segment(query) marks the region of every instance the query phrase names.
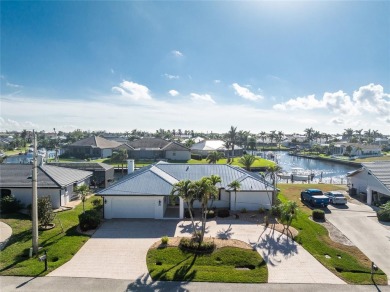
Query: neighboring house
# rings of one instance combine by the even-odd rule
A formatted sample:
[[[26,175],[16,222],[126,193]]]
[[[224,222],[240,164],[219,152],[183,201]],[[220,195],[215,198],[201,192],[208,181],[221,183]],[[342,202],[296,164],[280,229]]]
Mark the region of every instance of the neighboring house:
[[[382,147],[379,145],[370,144],[348,143],[338,143],[331,147],[330,147],[332,155],[347,155],[357,157],[362,157],[381,156],[382,154]]]
[[[101,188],[105,188],[109,186],[114,180],[114,167],[110,165],[104,163],[90,162],[70,162],[66,163],[62,162],[53,162],[48,164],[50,165],[69,168],[82,170],[89,171],[93,173],[90,181],[91,186],[96,186]]]
[[[85,184],[89,185],[89,182],[92,172],[47,165],[41,165],[43,166],[38,166],[37,173],[38,196],[50,196],[53,208],[59,208],[59,207],[67,204],[71,199],[73,195],[73,190],[75,186]],[[12,195],[19,200],[26,206],[32,203],[32,165],[18,164],[0,164],[0,184],[1,196]]]
[[[352,172],[347,175],[348,179],[348,183],[352,191],[349,192],[353,193],[358,194],[362,193],[367,195],[367,204],[370,205],[377,202],[383,202],[383,200],[390,199],[390,161],[380,161],[376,162],[364,163],[362,168]]]
[[[127,143],[131,147],[128,151],[129,158],[136,159],[150,159],[155,160],[166,159],[180,161],[186,161],[191,159],[191,154],[190,149],[180,144],[181,143],[167,141],[163,139],[157,138],[144,138]]]
[[[133,167],[134,163],[130,159],[128,168],[130,173],[120,181],[105,189],[96,194],[103,197],[104,205],[104,216],[106,219],[117,218],[153,218],[157,219],[172,218],[183,218],[184,214],[184,209],[188,207],[181,198],[174,200],[169,196],[174,184],[182,180],[189,179],[193,181],[198,180],[205,176],[220,175],[222,182],[217,184],[219,191],[218,198],[213,202],[213,206],[217,208],[224,208],[232,210],[257,210],[260,208],[270,209],[272,205],[272,199],[275,191],[274,187],[257,174],[243,170],[242,168],[229,165],[205,164],[197,164],[191,165],[179,163],[175,164],[171,163],[161,162],[156,163],[133,172]],[[227,186],[234,180],[238,180],[241,184],[240,190],[237,193],[237,198],[235,198],[235,192]],[[199,202],[195,201],[194,208],[200,208]]]
[[[211,152],[216,151],[224,153],[225,156],[242,156],[243,154],[243,149],[235,144],[234,151],[234,153],[232,153],[231,146],[228,150],[225,146],[225,141],[219,140],[204,140],[200,142],[195,144],[191,147],[191,151],[192,153],[201,155],[205,157]]]
[[[113,151],[117,148],[122,147],[129,149],[129,147],[122,143],[105,139],[101,137],[97,136],[92,136],[87,138],[77,141],[67,146],[67,151],[71,157],[72,156],[83,158],[90,158],[95,157],[106,158],[112,155]]]

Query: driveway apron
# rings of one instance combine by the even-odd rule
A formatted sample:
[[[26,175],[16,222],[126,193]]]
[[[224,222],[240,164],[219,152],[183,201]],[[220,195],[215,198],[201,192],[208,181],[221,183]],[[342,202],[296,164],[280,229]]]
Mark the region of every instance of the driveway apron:
[[[387,274],[389,283],[390,285],[390,262],[389,258],[390,252],[390,231],[387,226],[385,226],[378,222],[375,211],[370,207],[366,205],[359,205],[351,203],[347,203],[347,208],[343,207],[339,207],[329,206],[330,214],[326,214],[326,218],[336,227],[349,238],[351,242],[355,244],[361,251],[381,269]]]

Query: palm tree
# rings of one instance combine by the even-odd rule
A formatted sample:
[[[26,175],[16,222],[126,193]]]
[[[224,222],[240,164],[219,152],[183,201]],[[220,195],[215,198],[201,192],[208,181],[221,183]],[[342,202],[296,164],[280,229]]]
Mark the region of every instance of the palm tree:
[[[353,135],[354,131],[352,128],[346,128],[348,129],[344,129],[344,132],[343,134],[347,139],[349,143]]]
[[[254,137],[249,136],[248,138],[248,142],[247,144],[248,148],[252,150],[252,154],[253,156],[253,152],[256,148],[256,138]]]
[[[293,201],[288,201],[284,203],[283,203],[281,207],[281,213],[280,218],[283,225],[283,230],[282,235],[286,230],[286,234],[287,236],[289,232],[290,234],[292,239],[292,234],[289,228],[290,228],[292,221],[292,220],[297,218],[298,209],[298,205],[297,202]]]
[[[237,127],[234,127],[232,125],[228,133],[227,134],[229,143],[232,148],[232,157],[234,157],[234,149],[237,139]]]
[[[209,164],[216,164],[219,160],[223,158],[223,153],[217,151],[213,151],[209,153],[206,159],[206,162],[207,160]]]
[[[183,180],[173,185],[173,188],[171,192],[171,196],[177,196],[183,199],[183,201],[187,203],[187,208],[188,208],[192,224],[193,229],[196,236],[196,229],[194,220],[192,212],[192,207],[194,199],[194,195],[192,189],[191,190],[192,184],[193,183],[189,180]]]
[[[270,134],[268,134],[268,138],[270,139],[271,144],[272,144],[274,139],[277,137],[276,132],[276,130],[272,130],[274,131],[270,131]]]
[[[185,141],[185,145],[187,148],[191,148],[195,143],[194,139],[190,138]]]
[[[313,140],[313,136],[314,130],[313,128],[306,128],[304,131],[306,135],[307,139],[309,143]]]
[[[267,166],[267,170],[266,175],[270,177],[271,180],[275,190],[273,193],[273,195],[271,205],[276,201],[277,180],[276,177],[277,177],[277,173],[279,173],[282,169],[279,165],[275,164],[275,165],[268,167]]]
[[[227,186],[230,188],[234,191],[235,195],[235,201],[234,210],[237,211],[236,208],[236,202],[237,194],[236,196],[237,191],[241,188],[241,184],[238,180],[234,180]]]
[[[276,140],[279,146],[279,150],[281,146],[280,142],[283,140],[284,136],[284,133],[282,131],[278,131],[278,133],[276,135]]]
[[[265,131],[261,131],[263,132],[260,132],[259,137],[260,135],[260,139],[262,140],[263,147],[263,151],[264,149],[264,144],[267,137],[267,133]]]
[[[230,142],[227,140],[226,140],[223,145],[227,150],[226,152],[227,156],[227,163],[230,163],[230,154],[229,156]]]
[[[243,155],[245,156],[240,157],[239,162],[242,166],[243,165],[246,170],[249,171],[251,170],[251,167],[253,164],[257,159],[255,156],[248,154]]]
[[[83,205],[83,214],[85,211],[85,203],[87,195],[90,194],[90,190],[88,186],[85,184],[82,185],[74,187],[74,192],[79,195]]]

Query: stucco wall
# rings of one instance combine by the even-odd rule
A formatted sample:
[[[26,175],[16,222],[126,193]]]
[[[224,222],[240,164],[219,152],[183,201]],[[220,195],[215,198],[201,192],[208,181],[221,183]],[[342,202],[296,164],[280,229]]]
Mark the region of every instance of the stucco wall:
[[[235,194],[233,191],[231,194],[231,210],[235,211],[239,211],[244,208],[249,211],[255,211],[260,208],[270,209],[271,207],[272,196],[272,192],[251,192],[237,191],[237,198],[235,201]]]
[[[361,172],[356,174],[351,177],[350,178],[351,187],[356,188],[358,193],[362,192],[366,192],[368,187],[370,187],[372,191],[376,191],[390,196],[390,191],[381,184],[375,176],[371,175],[369,175],[367,169],[365,169]]]
[[[61,204],[61,200],[64,201],[64,195],[62,192],[61,197],[62,197],[60,201],[60,189],[46,189],[38,188],[38,198],[41,197],[46,196],[50,196],[53,208],[59,208]],[[17,199],[21,201],[21,203],[23,203],[25,207],[30,204],[32,203],[32,188],[6,188],[11,190],[11,194]]]
[[[181,161],[186,161],[190,159],[191,159],[191,152],[189,151],[166,151],[165,158],[167,159]]]

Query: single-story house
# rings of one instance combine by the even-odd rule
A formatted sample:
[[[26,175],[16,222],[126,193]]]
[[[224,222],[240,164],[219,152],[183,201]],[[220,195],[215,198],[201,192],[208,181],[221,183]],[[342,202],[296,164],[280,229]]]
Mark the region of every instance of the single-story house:
[[[87,138],[77,141],[67,146],[67,152],[72,156],[83,158],[90,158],[95,157],[106,158],[112,156],[113,151],[120,148],[124,147],[125,149],[129,149],[129,146],[123,143],[115,141],[108,140],[104,138],[97,136],[92,136]]]
[[[381,156],[382,154],[382,147],[379,145],[370,144],[350,143],[339,143],[331,147],[331,153],[334,155],[347,155],[356,157],[360,157]]]
[[[192,153],[202,155],[202,157],[206,157],[210,152],[216,151],[224,153],[225,156],[242,156],[243,154],[243,149],[235,144],[234,149],[234,153],[232,153],[231,146],[228,150],[225,145],[225,141],[219,140],[204,140],[200,142],[193,145],[192,144],[191,151]]]
[[[72,199],[74,187],[84,184],[89,185],[92,172],[55,166],[47,165],[37,166],[37,175],[38,197],[45,196],[50,196],[53,208],[58,208],[66,204]],[[17,199],[26,206],[32,203],[32,165],[22,164],[0,164],[0,186],[1,196],[13,195]]]
[[[179,143],[173,141],[173,142],[158,138],[143,138],[127,143],[132,148],[128,150],[128,157],[134,159],[149,159],[158,160],[163,159],[181,161],[186,161],[191,159],[191,154],[190,149]]]
[[[366,201],[368,205],[379,202],[380,203],[390,199],[390,161],[379,161],[375,162],[364,163],[362,168],[355,171],[351,172],[347,175],[349,187],[351,188],[350,193],[355,194],[363,194],[367,196]]]
[[[91,186],[95,186],[99,187],[104,188],[108,187],[114,180],[114,174],[115,168],[112,166],[104,163],[90,162],[53,162],[48,165],[77,169],[82,170],[89,171],[93,173],[91,179],[90,177],[90,182]]]
[[[103,190],[96,194],[103,197],[104,205],[104,216],[106,219],[117,218],[153,218],[157,219],[172,218],[183,218],[184,214],[184,210],[187,206],[181,198],[173,200],[169,197],[174,184],[182,180],[189,179],[194,181],[206,176],[217,175],[221,177],[222,182],[217,184],[219,191],[218,198],[213,202],[213,206],[217,208],[224,208],[232,210],[257,210],[260,208],[270,209],[273,204],[272,200],[275,194],[275,188],[258,174],[247,171],[239,167],[229,165],[207,164],[192,164],[159,162],[132,172],[134,164],[130,159],[128,168],[130,173],[118,182]],[[240,189],[236,192],[227,186],[234,180],[238,180],[241,184]],[[193,208],[199,208],[200,204],[196,201]]]

